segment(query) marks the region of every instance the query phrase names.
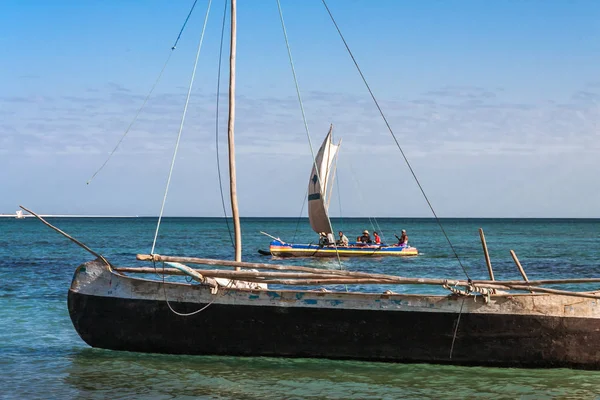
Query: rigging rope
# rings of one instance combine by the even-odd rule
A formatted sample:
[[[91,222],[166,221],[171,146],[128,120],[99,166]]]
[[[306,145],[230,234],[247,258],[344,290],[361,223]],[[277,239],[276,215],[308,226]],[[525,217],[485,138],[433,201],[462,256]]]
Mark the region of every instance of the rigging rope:
[[[212,0],[209,0],[202,30],[199,42],[196,56],[188,90],[185,103],[182,117],[178,133],[167,181],[164,195],[158,220],[155,234],[150,254],[154,254],[155,247],[162,218],[170,184],[181,137],[189,103],[189,102],[197,68],[198,62],[206,28]]]
[[[306,204],[308,195],[308,192],[307,192],[304,197],[300,213],[299,218],[298,216],[295,232],[292,239],[292,243],[296,241],[295,240],[299,227],[300,220],[302,219],[302,216],[305,204]]]
[[[339,175],[339,171],[338,173],[338,177],[336,185],[337,195],[338,199],[339,215],[341,230],[342,231],[344,231],[344,223],[342,209],[341,199],[340,188],[340,183],[339,185],[340,180]]]
[[[336,29],[361,77],[363,82],[368,90],[381,116],[401,153],[403,158],[428,205],[434,216],[454,255],[467,278],[470,279],[469,275],[458,254],[447,234],[444,228],[424,190],[400,144],[381,108],[363,73],[358,64],[343,35],[330,10],[325,0],[321,0],[326,9]]]
[[[162,278],[162,283],[163,295],[166,303],[171,312],[179,316],[184,317],[192,316],[197,314],[205,310],[213,304],[219,297],[223,297],[227,292],[224,290],[220,290],[219,293],[215,294],[210,302],[198,309],[194,311],[187,313],[182,313],[175,310],[172,306],[167,296],[166,287],[166,283],[165,278],[166,274],[164,272],[165,269],[164,262],[162,262],[162,271],[163,269]],[[229,280],[229,283],[223,289],[229,289],[232,284],[233,284],[234,280]],[[157,270],[155,263],[153,260],[154,269]]]
[[[356,173],[354,171],[351,161],[347,161],[349,162],[350,170],[359,198],[360,199],[362,208],[367,209],[369,205],[365,201]],[[377,231],[380,235],[383,242],[385,242],[385,236],[378,223],[376,217],[367,216],[370,224],[373,231],[376,231],[375,224],[377,227]]]
[[[298,99],[301,111],[305,129],[308,140],[311,153],[319,184],[323,189],[323,182],[321,182],[320,174],[312,144],[308,125],[299,87],[289,43],[281,7],[280,0],[276,0],[280,17],[284,37],[287,49],[290,64],[293,76]],[[338,262],[340,269],[344,269],[343,268],[337,247],[334,241],[334,245]],[[327,216],[330,231],[333,233],[332,223],[328,215]],[[323,196],[321,200],[324,204]]]
[[[104,162],[94,173],[86,183],[87,186],[93,181],[96,176],[106,165],[112,157],[136,121],[148,101],[161,78],[172,56],[173,52],[176,48],[177,44],[180,39],[190,17],[196,5],[197,0],[195,0],[179,33],[160,72],[158,76],[144,100],[141,106],[136,113],[134,117],[117,143]]]
[[[338,205],[339,209],[340,229],[343,233],[344,229],[344,226],[342,212],[341,199],[339,181],[340,183],[339,174],[339,173],[337,169],[337,162],[339,155],[339,149],[336,155],[336,159],[335,172],[338,177],[337,182],[332,182],[332,186],[333,185],[335,184],[337,193]],[[341,146],[341,139],[340,139],[338,147]],[[332,192],[333,188],[330,189],[330,195]],[[328,198],[328,203],[331,199],[332,198]],[[332,133],[332,140],[333,138],[333,131]],[[335,236],[335,231],[334,234]]]
[[[228,0],[225,0],[225,9],[224,7],[219,53],[218,72],[216,94],[216,111],[215,132],[216,154],[216,160],[220,194],[224,216],[229,236],[233,247],[235,248],[234,240],[229,223],[225,202],[220,165],[219,146],[219,107],[221,75],[222,57],[224,36],[224,32],[226,23],[226,19]]]
[[[188,21],[195,7],[198,0],[195,0],[183,24],[181,29],[173,46],[172,45],[172,49],[173,51],[176,47],[187,24]]]
[[[454,331],[450,350],[449,355],[449,359],[452,359],[453,351],[457,334],[458,329],[464,305],[466,298],[463,298],[460,309],[458,314],[456,323]]]

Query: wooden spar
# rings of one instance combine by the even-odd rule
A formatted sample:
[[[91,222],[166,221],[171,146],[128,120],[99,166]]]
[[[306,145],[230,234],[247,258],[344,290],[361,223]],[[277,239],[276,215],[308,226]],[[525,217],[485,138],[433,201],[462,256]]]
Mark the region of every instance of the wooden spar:
[[[510,253],[523,278],[525,282],[529,282],[528,278],[526,274],[517,257],[516,253],[512,250],[510,250]]]
[[[506,289],[524,291],[531,291],[532,293],[545,294],[552,294],[573,297],[600,299],[600,294],[594,294],[587,292],[573,292],[569,291],[545,288],[525,286],[513,286],[509,287],[499,286],[493,287],[491,284],[490,289]],[[290,285],[322,285],[345,284],[363,284],[374,283],[367,279],[358,279],[354,280],[346,279],[337,279],[333,280],[261,280],[260,283]]]
[[[382,283],[394,283],[397,279],[399,283],[412,283],[402,281],[402,279],[406,279],[417,282],[418,278],[403,278],[390,276],[389,278],[373,277],[356,277],[350,276],[348,277],[314,273],[293,273],[271,272],[261,272],[242,270],[235,271],[215,270],[208,270],[194,269],[195,272],[203,276],[218,277],[236,279],[265,278],[281,278],[304,279],[365,279],[376,280]],[[147,267],[140,268],[123,267],[113,269],[118,272],[133,273],[163,273],[171,275],[179,275],[177,268]]]
[[[286,243],[280,239],[263,231],[260,231],[260,233],[264,235],[273,239],[274,240],[281,241],[279,242]]]
[[[440,285],[446,283],[451,284],[464,285],[468,282],[454,279],[412,278],[405,278],[391,275],[356,272],[341,270],[329,270],[307,267],[259,263],[245,262],[237,262],[229,260],[221,260],[190,257],[164,256],[155,254],[153,259],[152,255],[138,254],[137,259],[141,261],[174,262],[205,265],[239,267],[283,271],[293,271],[315,273],[337,276],[345,276],[371,278],[395,279],[397,283],[401,280],[411,279],[411,282],[405,281],[401,283],[410,284],[423,284]],[[600,278],[569,278],[566,279],[532,280],[527,283],[532,286],[555,284],[600,283]],[[523,285],[523,280],[500,281],[480,280],[472,280],[473,285]],[[151,268],[152,272],[159,270]],[[131,268],[136,270],[143,268]]]
[[[336,278],[320,279],[267,279],[257,280],[256,282],[271,284],[276,284],[297,286],[308,285],[338,285],[345,284],[349,285],[354,284],[392,284],[395,282],[383,281],[379,279],[359,278],[352,278],[334,277]]]
[[[534,286],[528,286],[520,284],[507,284],[508,281],[503,282],[501,281],[495,281],[494,283],[486,284],[482,287],[490,289],[511,290],[524,291],[528,291],[535,294],[552,294],[565,296],[589,298],[596,299],[600,299],[600,294],[593,292],[577,292],[562,290],[546,288]],[[522,283],[521,281],[517,281],[518,283]],[[491,280],[486,282],[492,282]],[[505,292],[504,295],[508,295]],[[502,284],[497,284],[502,282]],[[479,286],[480,284],[475,285]]]
[[[380,277],[375,274],[371,277],[359,276],[339,276],[326,274],[308,273],[288,273],[274,272],[276,273],[248,271],[246,270],[236,271],[214,270],[205,270],[195,269],[195,271],[204,276],[263,282],[267,278],[297,279],[299,283],[303,279],[310,279],[333,280],[350,279],[369,280],[370,283],[391,284],[419,284],[442,285],[445,283],[462,286],[468,285],[467,281],[459,281],[435,280],[426,282],[421,278],[406,278],[395,276]],[[124,273],[162,274],[169,275],[186,275],[180,269],[165,267],[166,268],[141,267],[116,267],[114,271]],[[493,285],[493,288],[509,289],[509,287],[500,285]]]
[[[509,288],[513,290],[529,291],[533,293],[544,293],[560,295],[569,296],[589,298],[596,299],[600,299],[600,294],[593,294],[589,292],[574,292],[563,290],[554,289],[537,287],[522,285],[514,285]]]
[[[367,277],[370,278],[376,277],[383,278],[398,278],[400,277],[390,275],[366,273],[360,272],[354,272],[342,270],[330,270],[307,267],[260,263],[246,262],[239,262],[228,260],[223,260],[209,259],[190,257],[164,256],[157,254],[151,255],[139,254],[135,257],[141,261],[170,262],[175,262],[205,265],[239,267],[261,269],[285,271],[291,271],[306,272],[322,274],[342,276]],[[444,280],[438,279],[431,283],[436,284]],[[423,281],[432,280],[429,278],[417,278]],[[453,278],[452,282],[458,281]]]
[[[230,180],[230,194],[235,240],[235,261],[241,262],[242,247],[241,230],[238,205],[237,196],[236,175],[235,154],[234,129],[235,119],[235,88],[236,44],[236,0],[231,0],[231,28],[230,51],[230,68],[229,91],[229,106],[228,129],[229,170]],[[236,271],[240,268],[236,266]]]
[[[110,263],[101,255],[93,250],[83,243],[74,238],[65,232],[49,223],[43,218],[34,212],[20,205],[19,207],[25,211],[29,213],[38,219],[47,226],[59,233],[87,251],[98,258],[102,259],[110,268]]]
[[[485,259],[490,278],[491,281],[495,281],[494,275],[488,250],[486,242],[484,233],[482,228],[479,228],[479,233],[482,244],[485,257]]]
[[[278,274],[260,273],[249,271],[196,270],[203,275],[215,278],[225,278],[260,283],[299,286],[323,285],[382,284],[419,284],[442,285],[448,281],[438,280],[425,282],[419,278],[403,278],[391,279],[356,277],[350,277],[310,274]],[[552,294],[596,299],[600,299],[600,294],[589,292],[575,292],[527,285],[499,283],[502,281],[494,281],[494,283],[485,284],[485,288],[496,290],[515,290],[541,294]],[[158,273],[168,275],[188,275],[183,272],[174,268],[114,268],[116,272],[131,273]],[[459,286],[467,286],[468,282],[454,282]],[[308,279],[298,279],[302,277]]]
[[[423,280],[419,278],[405,278],[393,276],[389,276],[388,278],[370,277],[337,276],[333,275],[312,273],[304,273],[260,272],[243,270],[239,271],[209,270],[194,269],[195,272],[204,276],[261,282],[266,282],[268,279],[270,283],[277,282],[293,282],[293,284],[300,284],[311,281],[330,282],[349,282],[383,284],[424,284]],[[120,267],[113,269],[117,272],[128,273],[134,273],[176,275],[187,275],[178,268],[161,267],[157,268],[149,267]],[[436,285],[446,283],[446,281],[438,280],[432,283],[428,282],[426,283]],[[509,287],[494,284],[494,288],[509,289]],[[452,282],[452,284],[465,285],[469,283],[464,282]]]
[[[192,257],[167,256],[156,254],[152,255],[144,254],[137,254],[136,258],[141,261],[170,262],[175,262],[195,264],[205,265],[220,266],[239,267],[273,270],[308,272],[315,272],[336,275],[363,274],[361,273],[352,273],[348,271],[338,270],[326,270],[308,267],[273,264],[246,262],[240,262],[228,260],[209,259]]]

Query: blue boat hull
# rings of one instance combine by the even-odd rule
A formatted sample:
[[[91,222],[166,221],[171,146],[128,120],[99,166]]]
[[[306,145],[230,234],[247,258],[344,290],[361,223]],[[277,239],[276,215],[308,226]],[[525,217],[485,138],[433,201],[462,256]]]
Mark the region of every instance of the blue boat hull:
[[[417,248],[409,246],[366,245],[359,245],[352,243],[347,247],[325,246],[310,244],[291,244],[276,240],[271,242],[269,250],[273,256],[284,257],[336,257],[339,255],[341,257],[375,257],[392,256],[396,257],[401,256],[417,256],[418,252]]]

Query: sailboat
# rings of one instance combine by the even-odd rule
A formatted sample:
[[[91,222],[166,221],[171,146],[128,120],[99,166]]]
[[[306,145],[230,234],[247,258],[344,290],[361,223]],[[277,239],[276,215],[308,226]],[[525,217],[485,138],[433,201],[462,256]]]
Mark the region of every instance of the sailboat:
[[[333,126],[332,125],[315,157],[309,180],[307,193],[308,203],[308,215],[311,228],[324,239],[318,244],[297,244],[287,243],[279,238],[274,238],[269,247],[269,253],[274,256],[283,257],[348,257],[415,256],[419,254],[417,248],[407,245],[392,245],[369,243],[351,242],[347,245],[341,245],[333,240],[327,241],[327,237],[335,237],[328,213],[329,205],[334,178],[332,165],[337,158],[341,142],[334,145],[332,135]]]
[[[68,294],[68,310],[75,330],[88,345],[97,348],[140,352],[201,355],[307,357],[380,361],[440,363],[521,367],[572,367],[590,369],[600,369],[600,292],[576,292],[547,288],[542,285],[561,283],[600,283],[599,279],[529,281],[523,270],[523,281],[495,281],[489,264],[490,280],[414,278],[340,270],[326,270],[301,266],[242,262],[239,217],[237,206],[234,148],[236,0],[231,0],[231,25],[229,115],[228,125],[231,198],[235,228],[235,261],[161,255],[154,253],[137,255],[137,259],[154,263],[153,267],[122,267],[112,264],[107,258],[40,218],[45,223],[91,253],[96,258],[76,268]],[[447,295],[404,294],[389,290],[379,293],[357,291],[357,285],[434,285],[448,290]],[[184,275],[194,282],[164,280],[148,273],[163,275]],[[238,281],[260,283],[256,286],[238,285]],[[206,269],[190,268],[189,264],[210,266]],[[334,290],[345,285],[347,290]]]

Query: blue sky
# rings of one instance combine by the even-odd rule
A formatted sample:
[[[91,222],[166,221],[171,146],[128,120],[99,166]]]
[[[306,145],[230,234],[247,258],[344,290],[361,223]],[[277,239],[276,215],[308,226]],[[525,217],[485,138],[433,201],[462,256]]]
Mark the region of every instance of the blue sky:
[[[600,3],[595,1],[415,1],[329,0],[329,5],[438,214],[449,217],[600,217],[600,72]],[[20,203],[43,213],[158,215],[207,2],[200,1],[152,98],[117,153],[90,186],[86,182],[119,140],[158,75],[193,1],[45,1],[5,0],[0,18],[0,183],[0,212],[13,212]],[[332,200],[332,216],[430,216],[429,210],[351,62],[320,0],[281,1],[313,142],[316,148],[333,122],[335,135],[343,139],[338,169],[340,200]],[[239,198],[242,216],[297,216],[301,209],[312,161],[293,84],[275,1],[238,1],[238,103],[236,129]],[[218,47],[223,1],[214,0],[167,206],[166,215],[222,216],[216,171],[214,119]],[[220,125],[224,136],[227,116],[223,113]]]

